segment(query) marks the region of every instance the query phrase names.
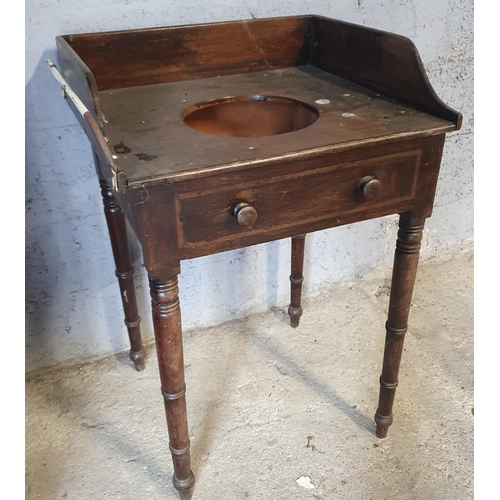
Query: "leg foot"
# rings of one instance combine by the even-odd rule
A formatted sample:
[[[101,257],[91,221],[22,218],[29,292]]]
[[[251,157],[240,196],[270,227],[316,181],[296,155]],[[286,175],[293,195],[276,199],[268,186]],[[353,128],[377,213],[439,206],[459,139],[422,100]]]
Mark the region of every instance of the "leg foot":
[[[300,235],[292,237],[291,246],[291,273],[290,277],[291,285],[291,298],[288,313],[290,317],[290,325],[294,328],[298,327],[302,313],[301,300],[303,277],[304,247],[305,249],[305,235]]]
[[[130,350],[129,354],[129,358],[133,361],[135,368],[139,372],[145,370],[146,352],[143,346],[143,348],[138,352],[137,352]]]
[[[392,425],[393,419],[392,415],[388,416],[382,416],[377,411],[374,418],[376,425],[376,436],[382,439],[387,436],[388,428]]]
[[[380,380],[379,404],[375,417],[375,422],[377,426],[376,433],[378,438],[385,438],[389,428],[393,421],[392,411],[398,380],[398,376],[408,319],[418,262],[420,245],[424,224],[424,219],[411,219],[409,214],[402,214],[400,218],[398,235],[396,247],[390,297],[388,319],[386,323],[386,334],[382,373]]]
[[[174,474],[173,480],[173,484],[179,493],[180,500],[191,500],[194,492],[195,477],[192,472],[191,475],[187,480],[183,481],[179,480]]]
[[[302,307],[293,307],[290,305],[288,309],[288,313],[290,317],[290,324],[293,328],[297,328],[299,325],[300,318],[302,314]]]

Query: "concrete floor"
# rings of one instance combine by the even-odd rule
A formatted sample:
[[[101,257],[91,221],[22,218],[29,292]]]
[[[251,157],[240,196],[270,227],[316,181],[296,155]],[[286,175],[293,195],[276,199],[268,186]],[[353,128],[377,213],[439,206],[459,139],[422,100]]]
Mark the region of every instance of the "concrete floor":
[[[395,417],[387,439],[379,440],[374,434],[373,417],[377,404],[388,294],[388,287],[367,278],[307,301],[299,329],[290,329],[284,307],[217,326],[185,332],[187,395],[194,472],[198,480],[193,500],[286,499],[459,500],[473,498],[473,254],[468,252],[445,262],[426,262],[419,270],[394,411]],[[178,499],[171,483],[172,470],[154,347],[150,347],[146,371],[135,373],[124,353],[89,364],[30,375],[26,385],[26,499]]]

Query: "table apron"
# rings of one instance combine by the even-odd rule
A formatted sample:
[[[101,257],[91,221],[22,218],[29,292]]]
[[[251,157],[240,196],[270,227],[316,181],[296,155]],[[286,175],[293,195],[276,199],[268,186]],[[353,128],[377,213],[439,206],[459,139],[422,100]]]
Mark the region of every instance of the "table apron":
[[[415,197],[421,159],[421,150],[413,150],[400,153],[346,163],[329,165],[288,175],[273,176],[271,172],[267,177],[223,187],[179,193],[175,196],[175,205],[178,245],[181,259],[191,258],[327,228],[409,210]],[[252,227],[240,226],[233,215],[233,209],[239,202],[247,202],[257,210],[258,218]],[[379,194],[374,199],[366,199],[357,189],[359,181],[366,176],[373,176],[383,184]]]

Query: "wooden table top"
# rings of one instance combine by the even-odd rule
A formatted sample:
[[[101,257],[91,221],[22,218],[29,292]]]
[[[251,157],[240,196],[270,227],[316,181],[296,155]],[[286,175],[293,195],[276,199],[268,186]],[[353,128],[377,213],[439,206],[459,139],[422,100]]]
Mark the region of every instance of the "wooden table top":
[[[206,176],[216,171],[249,167],[264,159],[297,154],[316,154],[320,151],[339,150],[438,134],[456,129],[455,124],[417,110],[309,65],[242,74],[118,89],[98,92],[107,125],[109,144],[115,149],[116,163],[125,172],[130,187]],[[197,131],[184,123],[182,116],[186,108],[207,100],[233,96],[249,96],[253,95],[279,96],[295,99],[316,107],[320,114],[319,119],[310,126],[293,132],[261,137],[235,137],[214,135]]]

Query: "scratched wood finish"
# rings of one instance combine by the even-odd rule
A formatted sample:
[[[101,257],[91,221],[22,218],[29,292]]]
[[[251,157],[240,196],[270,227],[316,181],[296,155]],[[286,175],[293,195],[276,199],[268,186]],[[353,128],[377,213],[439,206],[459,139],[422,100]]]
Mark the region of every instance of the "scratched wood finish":
[[[365,87],[403,102],[454,123],[457,128],[461,128],[462,116],[442,102],[433,89],[428,79],[420,57],[414,43],[408,38],[379,30],[318,16],[312,18],[312,39],[311,64],[319,68],[357,83]]]
[[[100,93],[102,106],[106,115],[108,142],[116,156],[115,162],[124,173],[131,187],[211,176],[215,169],[235,170],[248,168],[264,158],[277,158],[294,153],[305,158],[322,149],[332,152],[373,143],[399,142],[402,138],[409,139],[435,134],[439,135],[455,128],[453,124],[406,106],[310,66],[292,68],[231,76],[132,88]],[[184,123],[182,117],[185,110],[201,102],[228,96],[241,96],[254,94],[286,97],[298,100],[318,110],[319,118],[312,125],[290,133],[260,137],[238,137],[216,136],[195,130]]]
[[[307,63],[310,48],[309,37],[310,17],[293,17],[198,25],[133,30],[65,36],[65,40],[79,55],[95,76],[99,91],[160,83],[223,76],[266,69],[287,67]]]
[[[431,214],[444,139],[444,135],[317,157],[307,161],[285,161],[237,172],[217,174],[206,178],[148,187],[140,190],[130,189],[124,196],[123,202],[133,212],[147,267],[154,278],[180,272],[180,260],[187,259],[294,236],[391,214],[412,211],[416,217],[427,217]],[[254,204],[258,214],[256,222],[250,227],[239,226],[232,212],[239,201]],[[380,192],[374,199],[365,199],[356,192],[357,183],[366,175],[373,175],[384,183]]]
[[[115,175],[119,189],[137,188],[157,182],[212,175],[214,167],[230,169],[246,168],[261,159],[295,153],[305,157],[322,148],[336,149],[360,147],[369,143],[395,141],[425,135],[439,135],[461,127],[461,115],[444,104],[432,90],[415,47],[411,41],[398,35],[316,16],[293,17],[64,36],[57,38],[60,68],[83,93],[87,103],[91,98],[95,104],[96,120],[107,137],[109,153],[103,161]],[[182,123],[182,114],[186,108],[204,100],[257,93],[292,97],[314,106],[317,100],[330,103],[319,105],[320,119],[312,125],[296,132],[261,138],[217,138],[194,130]]]
[[[394,202],[414,199],[420,159],[419,151],[414,151],[405,156],[375,158],[369,161],[342,165],[326,166],[310,173],[261,178],[224,189],[212,190],[176,195],[179,225],[180,247],[190,246],[210,240],[222,240],[247,233],[265,232],[272,228],[297,225],[297,223],[329,218],[349,212],[359,211],[371,206],[374,210]],[[258,214],[257,222],[250,228],[238,226],[232,214],[232,208],[240,202],[247,202],[254,206]],[[373,175],[382,182],[383,188],[376,199],[366,200],[356,189],[358,183],[363,177]]]
[[[94,148],[98,173],[109,188],[103,193],[111,208],[117,203],[139,239],[150,281],[153,320],[174,472],[174,485],[183,500],[191,500],[195,479],[191,469],[185,393],[181,322],[177,280],[181,260],[284,238],[292,238],[290,323],[295,327],[300,317],[304,238],[299,235],[392,214],[401,214],[396,251],[378,410],[375,417],[378,437],[385,437],[392,420],[392,410],[424,219],[431,216],[446,132],[460,129],[462,116],[439,100],[429,83],[415,45],[405,37],[318,16],[294,17],[63,36],[57,38],[60,68],[90,110],[84,117],[73,110]],[[294,99],[318,109],[319,119],[298,131],[262,137],[229,137],[202,133],[183,123],[184,110],[205,100],[254,95],[267,95]],[[381,191],[373,198],[364,197],[357,185],[368,175],[382,182]],[[125,227],[120,221],[110,233],[123,246]],[[236,207],[244,207],[252,223],[246,226]],[[121,267],[125,253],[117,257]]]
[[[88,108],[94,119],[98,121],[102,129],[103,125],[100,119],[102,115],[102,111],[100,107],[99,95],[94,75],[78,54],[74,50],[63,37],[57,37],[56,41],[58,54],[58,62],[62,74],[70,86],[78,96],[85,106]]]

